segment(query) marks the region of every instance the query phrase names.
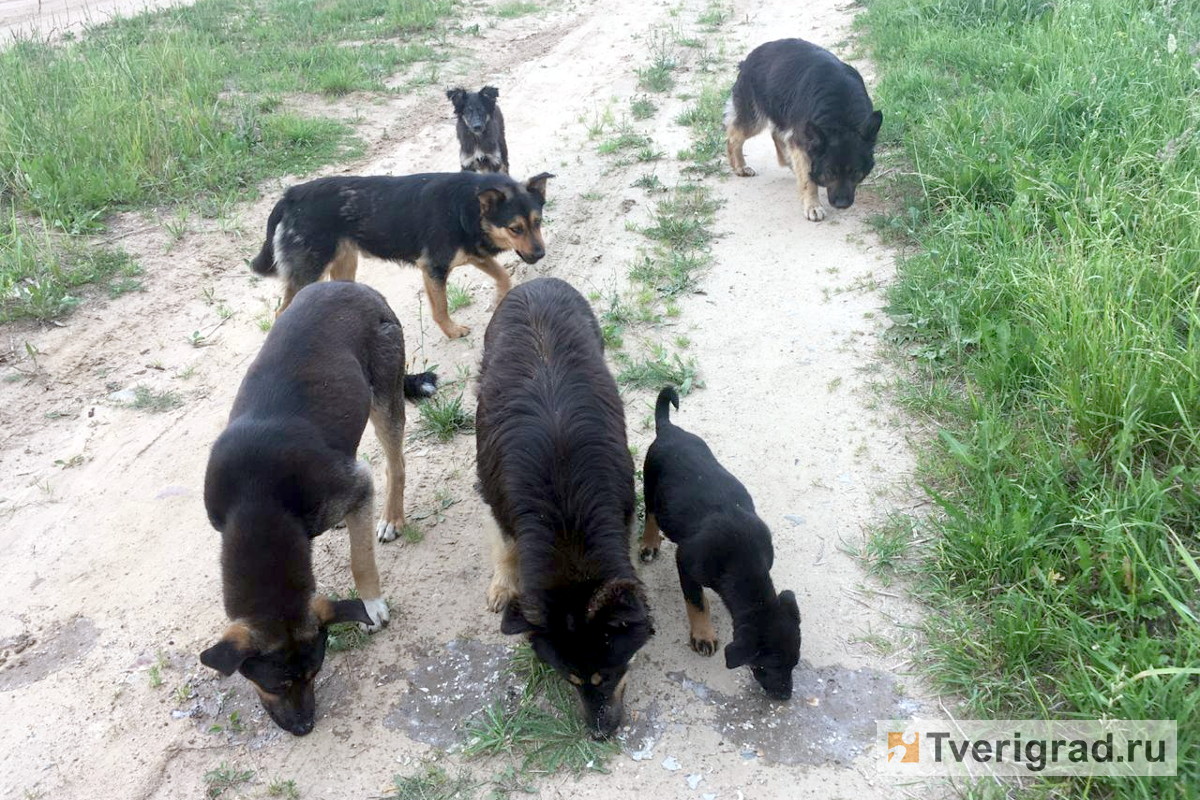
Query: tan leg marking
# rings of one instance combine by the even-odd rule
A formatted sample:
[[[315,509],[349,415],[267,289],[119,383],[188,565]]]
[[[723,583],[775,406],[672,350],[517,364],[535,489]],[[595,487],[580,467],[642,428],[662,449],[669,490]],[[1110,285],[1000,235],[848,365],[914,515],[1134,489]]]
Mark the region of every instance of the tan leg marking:
[[[716,632],[711,619],[709,603],[705,597],[703,608],[697,608],[685,599],[685,604],[689,621],[690,631],[690,647],[701,655],[710,656],[718,650],[718,641]]]
[[[355,280],[359,257],[358,248],[352,243],[343,239],[339,244],[333,260],[327,268],[329,280],[351,281]]]
[[[647,513],[646,515],[641,547],[639,557],[641,561],[648,563],[657,558],[663,537],[657,523],[656,516],[652,513]]]
[[[492,555],[494,566],[493,575],[487,593],[487,609],[493,612],[499,612],[519,596],[520,587],[518,553],[515,542],[508,539],[497,529],[493,527],[493,539]]]
[[[370,632],[377,631],[387,624],[389,616],[386,603],[381,596],[380,581],[374,550],[375,537],[372,528],[372,502],[365,502],[360,509],[346,516],[346,523],[350,539],[351,551],[350,558],[352,574],[357,591],[373,621],[366,629]]]
[[[746,177],[754,176],[756,174],[754,170],[746,165],[743,150],[744,141],[748,138],[742,130],[735,125],[728,125],[727,130],[727,155],[732,169],[735,175]]]
[[[405,526],[404,503],[405,479],[406,474],[403,450],[404,432],[404,410],[401,400],[396,400],[398,419],[385,407],[372,406],[370,417],[378,439],[384,451],[386,462],[386,486],[380,519],[376,527],[376,536],[380,542],[389,542],[396,538]]]
[[[301,287],[295,287],[290,281],[285,282],[280,304],[276,312],[276,320],[285,311],[290,304]]]
[[[779,165],[787,168],[791,168],[791,162],[787,153],[788,146],[778,131],[773,129],[771,133],[777,156],[777,161]]]
[[[495,302],[497,306],[511,289],[512,284],[511,279],[506,269],[493,258],[489,257],[472,258],[472,262],[476,267],[494,280],[496,289]]]
[[[825,219],[826,213],[819,201],[818,194],[818,185],[810,179],[811,163],[806,153],[803,149],[793,145],[788,148],[792,161],[792,168],[796,177],[806,219],[816,222]]]
[[[468,334],[470,330],[468,327],[457,324],[450,318],[446,293],[445,284],[432,279],[424,265],[421,265],[425,289],[428,296],[434,321],[448,338],[453,339],[462,337]]]

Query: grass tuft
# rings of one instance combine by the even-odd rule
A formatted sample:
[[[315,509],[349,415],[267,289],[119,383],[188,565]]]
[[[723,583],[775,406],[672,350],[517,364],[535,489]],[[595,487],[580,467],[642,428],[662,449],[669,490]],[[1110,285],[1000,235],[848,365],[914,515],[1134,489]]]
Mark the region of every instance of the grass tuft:
[[[468,433],[474,430],[474,417],[464,406],[462,392],[454,396],[440,393],[424,401],[419,404],[419,435],[433,437],[442,442],[450,441],[458,433]]]
[[[205,798],[218,798],[227,792],[251,780],[255,772],[251,770],[239,770],[222,761],[219,767],[204,773],[203,780],[206,785]]]
[[[384,796],[384,800],[471,800],[475,795],[476,784],[466,773],[452,779],[442,767],[426,763],[415,775],[405,776],[396,775],[393,779],[394,793]]]

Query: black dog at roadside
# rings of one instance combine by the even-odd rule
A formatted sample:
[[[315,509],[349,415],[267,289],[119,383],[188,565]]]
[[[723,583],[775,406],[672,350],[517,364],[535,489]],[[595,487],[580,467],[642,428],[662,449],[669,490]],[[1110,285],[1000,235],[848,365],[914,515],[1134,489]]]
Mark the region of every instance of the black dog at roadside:
[[[381,594],[373,540],[390,541],[403,526],[405,398],[431,395],[438,379],[431,373],[405,376],[404,332],[381,294],[359,283],[331,282],[309,286],[297,295],[292,311],[278,320],[243,380],[224,431],[213,446],[205,478],[204,499],[210,522],[221,533],[224,609],[232,622],[218,643],[201,653],[201,662],[227,676],[238,670],[252,682],[266,710],[279,726],[298,736],[313,730],[315,710],[314,680],[323,663],[329,624],[357,621],[373,632],[388,624],[388,608]],[[344,519],[349,533],[351,570],[360,599],[337,601],[315,592],[310,540]],[[383,516],[372,531],[373,483],[370,468],[356,456],[369,417],[388,461]]]
[[[509,170],[508,156],[503,115],[497,103],[499,90],[492,86],[484,86],[477,92],[470,92],[458,87],[446,91],[446,95],[452,103],[455,111],[457,136],[460,146],[460,162],[463,170],[477,172],[496,172],[508,174]]]
[[[627,664],[654,632],[644,593],[631,562],[629,540],[635,509],[633,465],[627,445],[623,405],[605,363],[600,328],[586,300],[568,284],[558,279],[540,278],[516,287],[496,310],[485,334],[477,410],[477,468],[481,491],[499,526],[494,572],[487,596],[489,609],[503,612],[501,631],[507,634],[529,633],[533,649],[539,657],[576,686],[594,736],[612,736],[621,722]]]
[[[260,275],[279,275],[285,282],[280,315],[300,289],[327,274],[334,280],[354,281],[360,251],[385,260],[415,263],[422,271],[434,320],[449,339],[464,336],[470,329],[452,322],[448,308],[445,285],[450,271],[461,264],[473,264],[496,282],[497,303],[510,290],[511,278],[494,257],[505,250],[514,250],[526,263],[533,264],[545,255],[541,226],[547,180],[555,176],[544,172],[521,184],[505,175],[462,172],[420,174],[407,176],[329,177],[290,187],[271,212],[262,249],[249,266]]]
[[[645,525],[640,556],[646,562],[656,559],[663,534],[677,545],[676,561],[690,626],[690,646],[704,656],[715,654],[718,642],[703,587],[713,588],[724,602],[734,622],[733,640],[724,650],[728,669],[750,664],[753,675],[770,697],[784,701],[792,697],[792,673],[798,662],[801,642],[800,614],[794,594],[790,590],[776,594],[769,572],[774,561],[770,530],[755,513],[753,501],[743,485],[720,465],[703,440],[671,423],[669,403],[678,408],[679,396],[670,386],[659,393],[655,410],[656,438],[648,450],[644,465]]]
[[[830,205],[841,210],[852,206],[857,186],[874,167],[873,151],[882,121],[882,112],[874,110],[860,74],[828,51],[800,39],[784,39],[757,46],[739,66],[739,71],[726,112],[727,154],[735,175],[750,177],[756,173],[744,163],[743,143],[770,125],[779,164],[794,169],[807,220],[820,221],[827,215],[818,198],[818,185],[826,188]]]

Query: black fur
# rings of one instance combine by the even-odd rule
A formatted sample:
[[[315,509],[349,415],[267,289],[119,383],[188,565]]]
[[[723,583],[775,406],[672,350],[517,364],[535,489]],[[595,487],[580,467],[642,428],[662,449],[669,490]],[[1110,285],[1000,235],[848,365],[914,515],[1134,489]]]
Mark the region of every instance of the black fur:
[[[770,530],[755,513],[753,501],[744,486],[718,463],[705,441],[670,422],[669,403],[678,408],[678,395],[672,387],[661,390],[656,407],[656,438],[648,450],[644,465],[644,492],[646,508],[664,535],[677,544],[676,559],[683,595],[693,607],[706,609],[703,588],[712,588],[721,597],[733,620],[733,641],[724,649],[728,669],[749,663],[755,677],[770,697],[787,700],[792,694],[792,672],[798,662],[801,642],[800,615],[793,592],[776,594],[769,572],[774,561]],[[644,548],[640,557],[646,561],[655,559],[658,548]]]
[[[766,43],[754,49],[740,65],[738,77],[732,91],[731,112],[725,122],[749,138],[771,125],[778,137],[776,141],[794,145],[807,153],[810,166],[808,178],[826,189],[830,205],[843,210],[853,204],[856,187],[874,167],[873,150],[883,113],[874,109],[860,74],[828,51],[801,39],[785,39]],[[784,164],[785,152],[780,149],[780,161]]]
[[[633,463],[627,446],[623,405],[605,363],[600,329],[587,301],[566,282],[543,277],[514,288],[496,310],[485,335],[477,411],[477,467],[481,490],[506,540],[515,544],[521,594],[504,608],[502,632],[529,632],[537,655],[576,685],[594,734],[610,736],[620,723],[623,706],[623,681],[629,661],[654,632],[648,609],[629,554],[629,533],[635,510]]]
[[[470,92],[458,87],[446,91],[446,96],[452,101],[457,121],[456,126],[457,136],[460,146],[460,162],[463,170],[477,172],[497,172],[509,174],[509,163],[503,114],[497,103],[499,90],[492,86],[484,86],[477,92]]]
[[[368,567],[375,569],[370,547],[373,486],[370,472],[356,456],[369,415],[382,442],[389,430],[395,442],[403,440],[404,395],[426,395],[438,378],[431,373],[405,376],[403,331],[381,294],[355,282],[329,282],[312,285],[298,295],[292,312],[278,320],[241,384],[226,428],[213,445],[205,475],[204,502],[212,526],[220,532],[225,612],[234,623],[223,639],[200,655],[203,663],[228,675],[237,669],[256,685],[265,708],[280,726],[299,736],[312,730],[315,710],[314,679],[323,664],[327,624],[351,620],[378,627],[386,622],[386,610],[373,620],[364,599],[377,609],[380,597],[331,602],[315,594],[310,540],[345,518],[358,520],[358,534],[366,524]]]
[[[507,291],[508,278],[493,258],[506,249],[514,249],[526,263],[535,263],[546,254],[541,233],[541,216],[549,173],[541,173],[522,184],[505,175],[461,172],[417,174],[408,176],[328,177],[290,187],[271,212],[262,249],[251,263],[251,269],[262,275],[279,275],[286,281],[283,309],[297,290],[320,279],[339,255],[339,248],[352,248],[378,258],[419,264],[424,268],[435,320],[448,335],[462,335],[466,329],[451,334],[445,303],[445,285],[450,269],[462,263],[474,263],[497,280],[498,292]]]

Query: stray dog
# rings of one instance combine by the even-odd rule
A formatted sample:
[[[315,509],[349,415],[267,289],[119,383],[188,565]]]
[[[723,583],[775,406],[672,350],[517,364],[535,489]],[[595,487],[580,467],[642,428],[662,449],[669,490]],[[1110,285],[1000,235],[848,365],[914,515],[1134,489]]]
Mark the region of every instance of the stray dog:
[[[477,94],[458,87],[445,91],[453,105],[457,121],[456,128],[460,149],[460,161],[462,170],[476,172],[496,172],[508,174],[509,170],[508,156],[503,115],[496,101],[499,94],[498,87],[484,86]]]
[[[728,159],[735,174],[746,177],[756,174],[744,161],[743,143],[770,125],[779,164],[794,169],[807,220],[820,221],[827,215],[818,198],[818,185],[826,188],[830,205],[841,210],[853,205],[856,187],[874,167],[873,150],[883,117],[882,112],[874,110],[860,74],[828,51],[800,39],[784,39],[757,46],[741,64],[725,114]]]
[[[403,497],[405,474],[403,455],[404,398],[432,395],[438,378],[432,373],[405,376],[404,332],[381,294],[363,285],[333,281],[308,287],[296,297],[293,310],[277,322],[242,382],[227,427],[214,444],[206,471],[204,497],[210,522],[221,534],[224,608],[232,622],[218,643],[200,653],[201,662],[227,676],[237,670],[252,682],[266,711],[281,728],[300,736],[313,729],[315,710],[314,680],[324,661],[328,625],[354,621],[374,632],[388,623],[388,608],[382,596],[374,554],[374,539],[391,540],[404,525]],[[351,570],[360,599],[338,601],[316,593],[311,561],[311,540],[344,519],[351,539]],[[370,469],[356,454],[369,417],[387,459],[387,482],[382,519],[372,532],[373,485]]]
[[[704,440],[674,425],[669,419],[669,403],[678,408],[679,398],[673,387],[661,390],[655,409],[656,439],[648,450],[644,465],[645,524],[640,559],[647,563],[657,557],[663,535],[675,542],[677,567],[690,625],[690,646],[705,657],[714,654],[719,646],[703,587],[713,588],[722,599],[734,622],[733,642],[725,647],[726,668],[732,669],[748,663],[755,678],[771,698],[785,701],[792,696],[792,673],[798,662],[801,642],[800,614],[794,593],[787,590],[776,595],[769,571],[774,561],[770,530],[755,513],[753,501],[743,485],[719,464]]]
[[[420,174],[407,176],[329,177],[290,187],[271,212],[262,249],[249,266],[260,275],[278,275],[285,281],[280,315],[303,286],[318,281],[327,273],[332,280],[354,281],[360,251],[377,258],[414,263],[421,268],[434,320],[449,339],[465,336],[470,330],[450,320],[445,285],[451,269],[470,262],[495,280],[497,304],[511,288],[511,278],[494,257],[505,250],[515,250],[525,263],[534,264],[546,254],[540,227],[547,180],[555,176],[544,172],[521,184],[505,175],[461,172]]]
[[[529,633],[535,653],[577,688],[591,732],[598,738],[611,736],[621,723],[627,664],[654,632],[644,593],[631,562],[628,540],[635,511],[633,464],[627,445],[623,408],[615,382],[605,365],[600,328],[586,300],[565,281],[541,277],[515,288],[496,310],[485,334],[477,408],[477,469],[482,495],[501,529],[487,601],[490,611],[503,611],[501,629],[504,634]]]

